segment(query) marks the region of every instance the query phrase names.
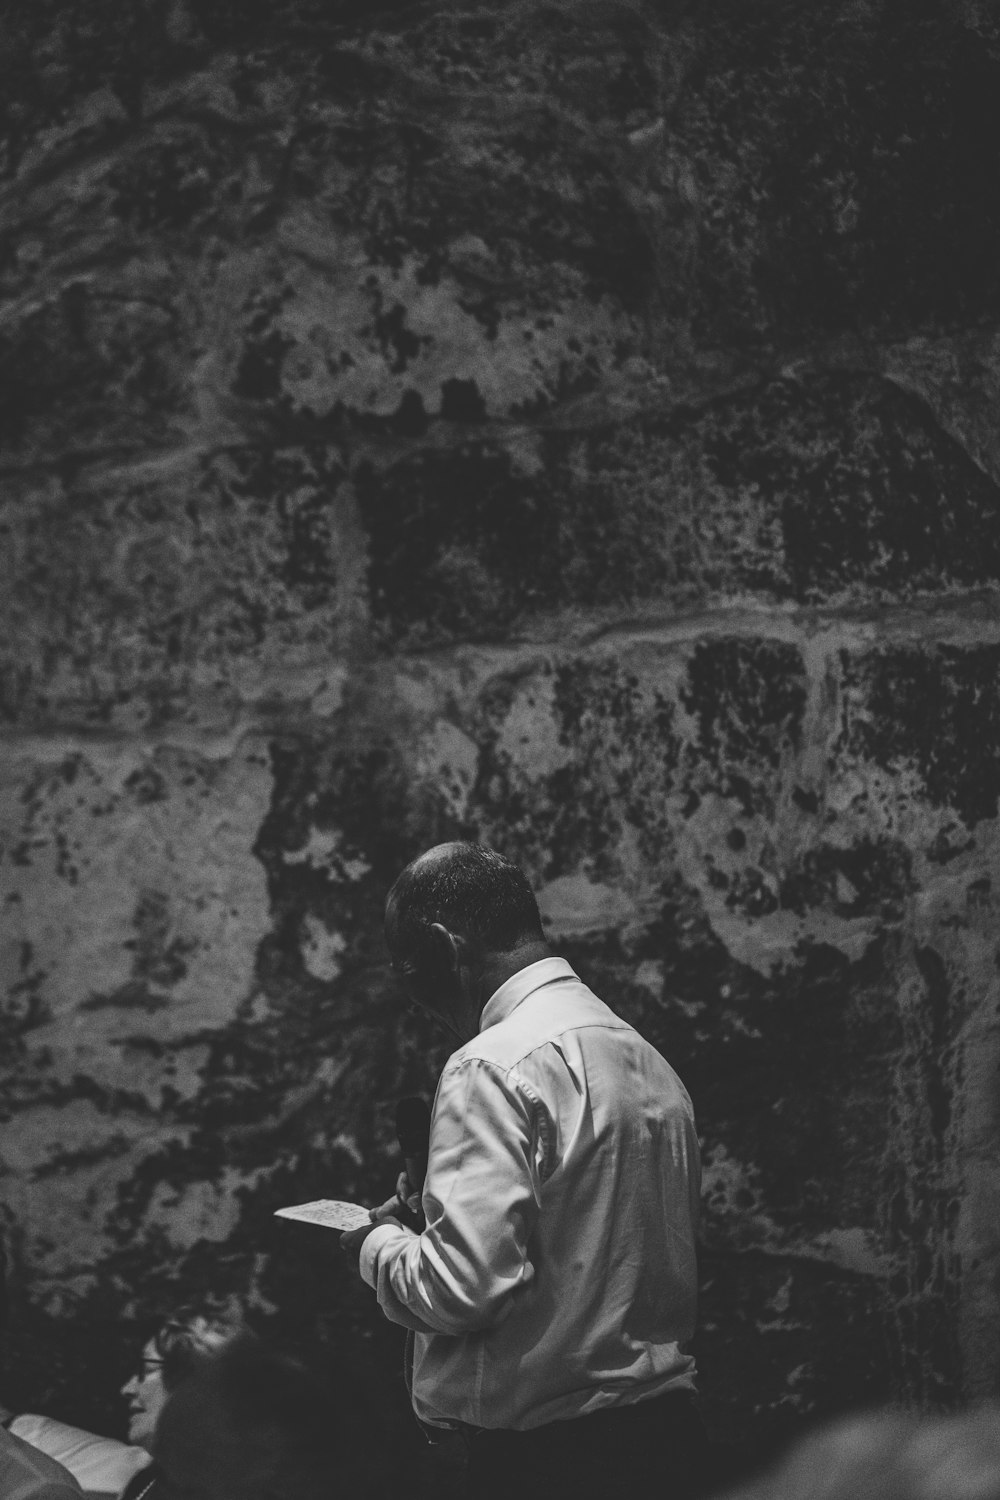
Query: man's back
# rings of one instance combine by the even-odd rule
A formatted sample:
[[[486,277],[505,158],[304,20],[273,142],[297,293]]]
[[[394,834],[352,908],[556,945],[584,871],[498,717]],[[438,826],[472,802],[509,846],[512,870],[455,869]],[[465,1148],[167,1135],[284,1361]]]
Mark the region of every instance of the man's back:
[[[6,1428],[0,1427],[0,1500],[72,1500],[83,1493],[73,1477],[61,1464],[9,1432]]]
[[[701,1170],[692,1107],[683,1085],[659,1054],[583,985],[565,961],[553,956],[527,875],[496,849],[453,840],[419,854],[396,879],[386,901],[385,931],[390,960],[411,1002],[439,1021],[461,1044],[444,1069],[435,1100],[422,1202],[427,1227],[418,1235],[397,1223],[387,1203],[373,1224],[341,1236],[387,1317],[414,1331],[413,1406],[429,1424],[462,1426],[469,1448],[469,1493],[477,1500],[550,1500],[554,1493],[595,1500],[617,1492],[624,1474],[643,1491],[691,1500],[712,1476],[708,1440],[694,1404],[694,1365],[683,1346],[693,1331],[696,1300],[695,1235]]]
[[[673,1070],[640,1036],[591,993],[563,960],[551,957],[519,972],[493,996],[483,1013],[481,1032],[448,1060],[435,1103],[424,1205],[429,1226],[422,1246],[404,1246],[392,1280],[409,1313],[432,1309],[437,1320],[417,1337],[413,1393],[417,1414],[429,1422],[459,1420],[480,1427],[531,1427],[694,1385],[694,1363],[681,1347],[693,1334],[696,1302],[695,1226],[701,1177],[691,1101]],[[393,1317],[395,1298],[383,1281],[384,1309]]]

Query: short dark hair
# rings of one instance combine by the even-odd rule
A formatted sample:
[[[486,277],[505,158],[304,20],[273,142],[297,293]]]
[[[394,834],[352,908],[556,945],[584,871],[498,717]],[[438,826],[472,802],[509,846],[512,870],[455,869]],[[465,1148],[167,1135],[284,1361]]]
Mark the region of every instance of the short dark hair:
[[[413,861],[396,880],[388,897],[393,906],[393,927],[400,949],[413,954],[421,951],[431,924],[438,922],[464,935],[489,952],[509,952],[524,940],[545,940],[538,905],[527,877],[519,867],[492,848],[472,842],[456,842]]]

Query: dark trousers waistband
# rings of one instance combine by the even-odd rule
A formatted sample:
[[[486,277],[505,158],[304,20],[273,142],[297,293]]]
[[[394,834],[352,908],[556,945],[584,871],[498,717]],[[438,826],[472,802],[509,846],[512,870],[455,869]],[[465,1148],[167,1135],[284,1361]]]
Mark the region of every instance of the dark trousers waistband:
[[[689,1417],[693,1410],[694,1392],[685,1388],[678,1390],[670,1390],[634,1402],[621,1403],[534,1427],[522,1429],[464,1428],[462,1433],[470,1443],[482,1438],[506,1436],[531,1442],[533,1435],[546,1436],[554,1429],[564,1432],[581,1422],[604,1429],[627,1429],[642,1428]]]

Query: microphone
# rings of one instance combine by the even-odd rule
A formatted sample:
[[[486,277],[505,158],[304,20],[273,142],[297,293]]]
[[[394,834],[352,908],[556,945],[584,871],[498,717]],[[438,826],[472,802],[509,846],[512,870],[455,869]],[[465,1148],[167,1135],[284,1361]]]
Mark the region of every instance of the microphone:
[[[431,1117],[431,1112],[425,1100],[418,1096],[408,1096],[398,1101],[395,1117],[396,1134],[412,1193],[419,1197],[422,1191],[427,1168]],[[408,1210],[423,1228],[423,1213],[419,1210]]]

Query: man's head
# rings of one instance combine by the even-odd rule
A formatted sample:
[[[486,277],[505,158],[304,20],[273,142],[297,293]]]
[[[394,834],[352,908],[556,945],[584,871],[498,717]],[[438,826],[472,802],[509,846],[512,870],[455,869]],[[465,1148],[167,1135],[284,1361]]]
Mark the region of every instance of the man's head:
[[[475,1032],[483,1005],[507,975],[548,953],[537,903],[525,873],[502,855],[483,845],[463,841],[437,845],[409,864],[391,888],[386,905],[385,931],[390,958],[413,1000],[463,1038]]]

